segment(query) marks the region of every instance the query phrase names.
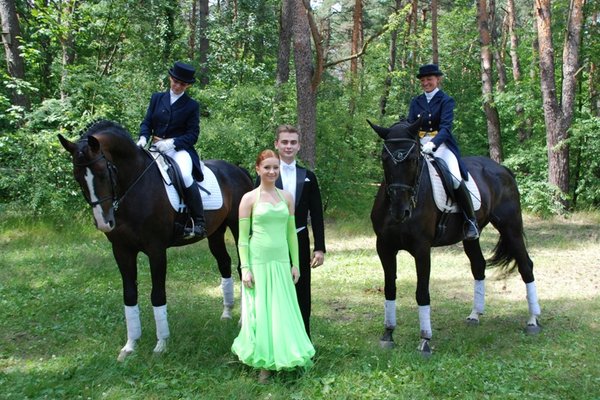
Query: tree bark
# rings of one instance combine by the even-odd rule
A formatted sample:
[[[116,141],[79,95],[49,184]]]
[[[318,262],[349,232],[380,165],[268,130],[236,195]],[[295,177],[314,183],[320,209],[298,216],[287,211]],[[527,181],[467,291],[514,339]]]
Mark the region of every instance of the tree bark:
[[[563,194],[558,200],[566,208],[570,207],[567,197],[569,190],[569,157],[568,132],[572,121],[576,84],[576,72],[578,68],[579,49],[581,37],[581,29],[583,21],[583,10],[584,0],[572,0],[569,12],[569,18],[563,50],[562,77],[562,95],[560,101],[557,95],[557,87],[555,79],[554,56],[551,22],[551,7],[550,0],[534,0],[538,36],[540,60],[540,80],[547,137],[549,183],[557,188]]]
[[[293,4],[293,0],[282,0],[280,10],[279,37],[278,54],[276,76],[276,85],[278,86],[289,81],[289,68],[291,45],[292,14]]]
[[[492,64],[491,39],[488,22],[487,4],[485,0],[478,0],[477,4],[478,24],[481,48],[482,91],[483,103],[487,121],[487,129],[490,157],[497,162],[501,162],[503,158],[502,151],[500,129],[500,124],[498,112],[494,104],[493,82],[492,75]]]
[[[592,115],[596,117],[600,116],[600,73],[598,70],[598,64],[593,59],[590,61],[589,74],[589,87],[590,109]],[[596,32],[596,36],[598,33],[598,22],[599,14],[597,10],[592,13],[592,32]]]
[[[25,80],[25,71],[24,62],[19,49],[21,32],[18,17],[14,0],[0,0],[0,17],[2,24],[2,40],[4,44],[6,62],[8,75],[16,79]],[[28,109],[30,105],[28,97],[14,88],[11,92],[11,100],[12,104]]]
[[[432,42],[432,62],[439,65],[439,55],[438,34],[438,29],[437,25],[438,15],[438,0],[431,0],[431,20]]]
[[[353,26],[351,44],[351,54],[357,54],[359,50],[363,38],[362,33],[362,0],[355,0],[355,3],[353,13]],[[351,61],[350,71],[353,79],[355,78],[358,72],[358,58],[352,58]]]
[[[199,46],[200,86],[203,87],[207,86],[210,82],[210,78],[208,72],[208,57],[210,50],[210,43],[206,33],[208,32],[209,2],[209,0],[199,0],[199,17],[198,21],[199,31]]]
[[[392,84],[392,74],[396,69],[397,47],[397,42],[398,32],[400,28],[398,27],[391,32],[390,41],[389,53],[388,66],[388,72],[385,79],[383,87],[383,93],[380,99],[379,105],[380,109],[380,116],[383,117],[386,113],[386,108],[388,99]],[[402,7],[402,0],[396,0],[395,12],[398,12]]]
[[[303,0],[293,0],[292,32],[296,79],[297,113],[298,118],[297,125],[302,138],[302,146],[300,150],[300,157],[307,164],[309,168],[314,168],[316,157],[316,86],[313,88],[313,71],[315,71],[312,59],[311,38],[311,30],[307,16],[309,4],[304,4]]]

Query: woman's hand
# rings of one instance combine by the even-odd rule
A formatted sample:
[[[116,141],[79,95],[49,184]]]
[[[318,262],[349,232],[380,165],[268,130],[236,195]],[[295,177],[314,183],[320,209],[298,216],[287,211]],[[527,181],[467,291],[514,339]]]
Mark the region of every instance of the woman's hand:
[[[249,270],[245,270],[242,275],[242,281],[245,287],[249,288],[253,288],[254,282],[254,280],[252,272]]]
[[[294,266],[292,266],[291,271],[292,276],[294,284],[295,284],[298,282],[300,275],[298,268]]]

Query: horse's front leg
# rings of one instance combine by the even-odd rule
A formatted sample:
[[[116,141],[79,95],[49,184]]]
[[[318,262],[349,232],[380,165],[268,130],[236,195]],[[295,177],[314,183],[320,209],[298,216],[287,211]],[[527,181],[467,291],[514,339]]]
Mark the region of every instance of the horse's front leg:
[[[157,247],[156,249],[148,254],[150,266],[152,283],[151,300],[155,320],[156,328],[157,343],[154,349],[154,353],[162,353],[166,351],[167,347],[167,340],[170,335],[167,316],[166,282],[167,264],[166,248]]]
[[[384,333],[379,341],[382,348],[390,348],[394,347],[393,332],[396,326],[396,289],[397,267],[397,261],[396,257],[398,251],[378,238],[376,245],[378,255],[384,271],[384,292],[385,296],[384,309]]]
[[[113,253],[121,274],[123,287],[124,310],[127,330],[127,343],[121,348],[117,361],[124,361],[126,357],[130,355],[134,352],[137,340],[141,337],[141,325],[138,302],[137,279],[137,266],[136,261],[137,253],[130,250],[126,247],[113,245]]]
[[[420,327],[420,334],[421,340],[418,349],[425,358],[431,356],[432,348],[429,341],[432,339],[432,332],[430,314],[430,299],[429,288],[431,265],[430,247],[422,248],[413,254],[415,261],[417,277],[416,299],[418,306],[418,311]]]

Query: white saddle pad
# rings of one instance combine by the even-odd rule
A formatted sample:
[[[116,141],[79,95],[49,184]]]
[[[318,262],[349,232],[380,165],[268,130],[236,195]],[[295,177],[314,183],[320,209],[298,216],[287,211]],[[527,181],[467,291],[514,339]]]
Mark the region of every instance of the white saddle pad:
[[[215,210],[220,209],[223,205],[223,199],[220,187],[216,177],[212,170],[206,166],[202,161],[201,164],[204,180],[196,183],[206,190],[200,189],[204,210]],[[168,166],[158,152],[151,152],[156,161],[163,178],[164,186],[171,205],[175,211],[180,212],[184,211],[186,207],[182,201],[174,186],[172,185],[171,180],[167,173]]]
[[[440,177],[438,174],[436,169],[432,166],[430,161],[426,158],[433,194],[434,200],[439,210],[443,212],[456,213],[461,211],[457,204],[450,199],[447,195]],[[481,208],[481,198],[479,190],[471,174],[469,172],[468,177],[465,183],[469,192],[470,192],[474,210],[476,211]]]

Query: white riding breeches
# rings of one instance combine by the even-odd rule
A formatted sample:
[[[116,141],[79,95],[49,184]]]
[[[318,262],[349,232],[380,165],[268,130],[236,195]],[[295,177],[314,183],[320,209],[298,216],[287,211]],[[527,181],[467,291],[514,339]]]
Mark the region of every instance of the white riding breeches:
[[[186,188],[190,187],[194,182],[192,174],[193,165],[192,160],[188,152],[184,150],[177,151],[173,149],[165,153],[169,156],[174,159],[177,164],[178,165]]]
[[[462,180],[461,174],[458,161],[456,157],[452,151],[443,143],[438,147],[436,147],[434,153],[435,157],[443,159],[445,161],[452,176],[453,186],[454,190],[458,188]],[[420,139],[422,145],[428,142],[433,138],[426,136]]]

